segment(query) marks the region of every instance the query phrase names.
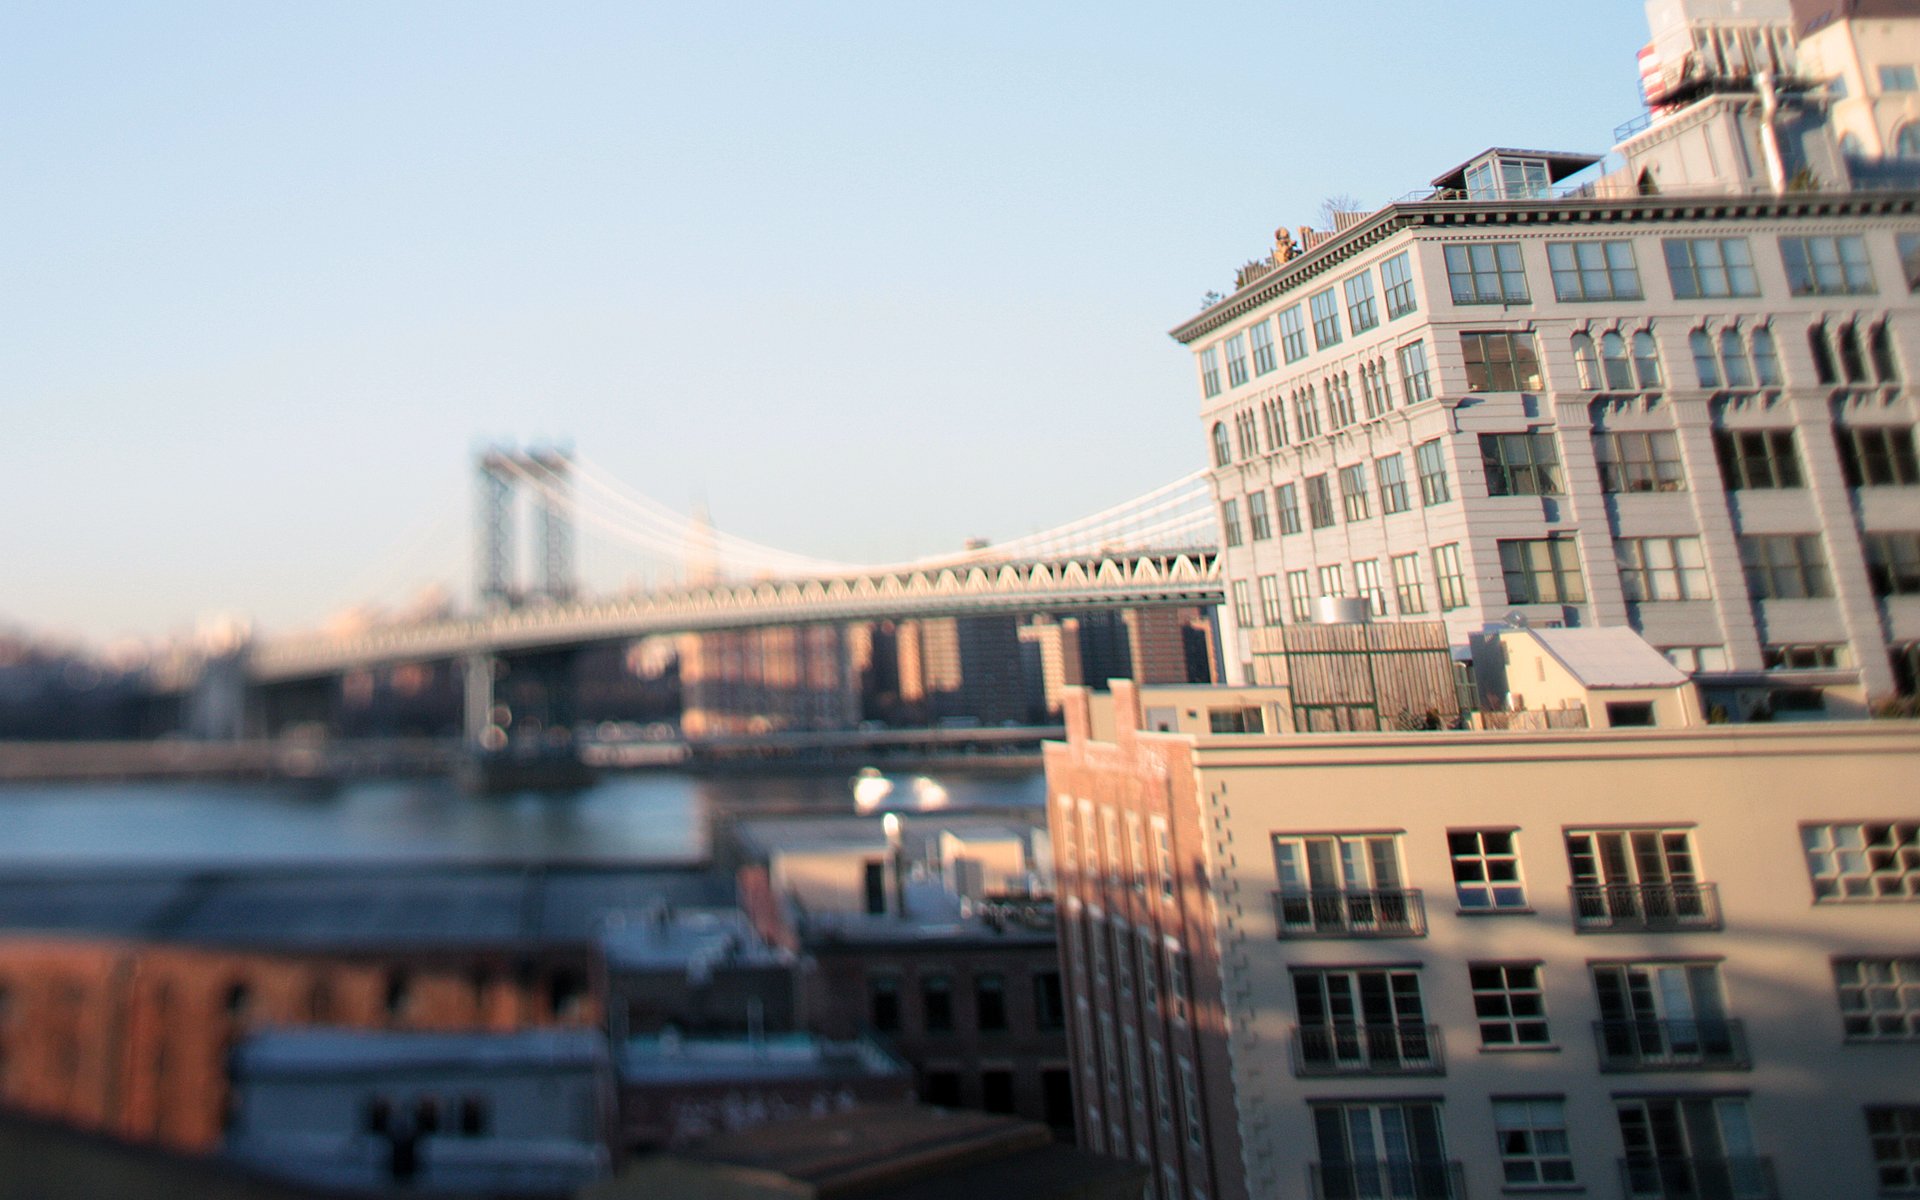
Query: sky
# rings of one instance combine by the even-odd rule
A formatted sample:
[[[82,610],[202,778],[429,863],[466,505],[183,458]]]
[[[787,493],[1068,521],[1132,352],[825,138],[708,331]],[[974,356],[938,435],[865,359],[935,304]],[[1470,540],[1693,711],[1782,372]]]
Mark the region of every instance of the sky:
[[[908,3],[101,3],[0,1],[0,434],[11,451],[0,475],[0,626],[97,641],[183,632],[214,613],[244,616],[265,632],[301,629],[356,602],[394,603],[435,582],[465,597],[473,554],[473,453],[489,441],[559,440],[623,483],[682,510],[702,502],[725,531],[823,559],[885,563],[1045,529],[1147,491],[1204,465],[1194,368],[1167,332],[1333,194],[1382,205],[1491,144],[1600,152],[1639,106],[1634,56],[1647,34],[1636,0],[1544,5],[1534,0],[1354,0],[1325,4]],[[590,536],[580,550],[591,583],[633,568]]]

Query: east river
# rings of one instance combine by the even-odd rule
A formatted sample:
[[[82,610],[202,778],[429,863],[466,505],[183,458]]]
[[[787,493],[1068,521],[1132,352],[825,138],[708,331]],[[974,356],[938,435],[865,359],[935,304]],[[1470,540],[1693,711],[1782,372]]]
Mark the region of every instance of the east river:
[[[104,867],[154,865],[235,868],[282,865],[551,863],[659,865],[699,863],[707,858],[717,822],[754,813],[853,813],[852,780],[846,772],[773,770],[708,775],[656,772],[609,775],[587,790],[561,795],[474,796],[447,780],[369,781],[333,787],[299,784],[137,783],[0,786],[0,867]],[[952,810],[1041,807],[1045,782],[1038,771],[954,769],[926,769]],[[915,772],[895,775],[896,795],[912,795]]]

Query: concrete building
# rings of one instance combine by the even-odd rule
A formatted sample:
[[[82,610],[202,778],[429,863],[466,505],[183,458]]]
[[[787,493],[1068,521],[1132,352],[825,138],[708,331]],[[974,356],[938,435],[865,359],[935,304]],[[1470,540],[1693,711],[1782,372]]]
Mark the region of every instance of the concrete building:
[[[1614,630],[1515,631],[1498,646],[1507,687],[1537,689],[1542,703],[1570,698],[1608,728],[1386,733],[1149,732],[1148,711],[1204,706],[1203,691],[1115,686],[1110,698],[1070,691],[1067,743],[1049,745],[1047,768],[1083,1144],[1152,1165],[1161,1197],[1446,1198],[1552,1192],[1648,1200],[1904,1196],[1920,1177],[1920,727],[1911,722],[1706,726],[1683,678],[1651,653],[1618,656],[1602,644]],[[1215,689],[1222,708],[1292,709],[1281,688]]]
[[[1856,170],[1874,171],[1875,159],[1920,160],[1920,7],[1916,0],[1793,0],[1791,7],[1799,36],[1799,57],[1811,77],[1825,81],[1839,146]]]
[[[1239,288],[1172,331],[1194,352],[1229,590],[1221,616],[1228,681],[1249,679],[1255,631],[1309,621],[1320,597],[1363,598],[1376,619],[1445,621],[1453,646],[1512,615],[1534,625],[1633,627],[1704,685],[1707,703],[1737,718],[1784,703],[1851,714],[1920,681],[1920,461],[1915,457],[1916,394],[1909,381],[1920,364],[1920,162],[1881,160],[1872,179],[1851,175],[1825,95],[1798,52],[1785,4],[1745,6],[1774,14],[1758,22],[1694,12],[1730,4],[1654,3],[1655,47],[1675,67],[1645,119],[1623,128],[1617,170],[1600,177],[1598,156],[1494,148],[1435,178],[1433,191],[1278,246],[1271,259],[1242,268]]]

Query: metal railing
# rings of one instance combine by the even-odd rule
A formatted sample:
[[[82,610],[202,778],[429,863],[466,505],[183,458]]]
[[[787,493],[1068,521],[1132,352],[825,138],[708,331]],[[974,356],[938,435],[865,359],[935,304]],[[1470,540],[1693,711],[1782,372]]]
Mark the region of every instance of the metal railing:
[[[1355,1075],[1439,1075],[1445,1073],[1442,1033],[1437,1025],[1410,1022],[1395,1024],[1368,1024],[1302,1025],[1295,1027],[1292,1046],[1295,1075],[1303,1077]]]
[[[1308,1164],[1310,1195],[1316,1200],[1464,1200],[1466,1193],[1462,1164],[1456,1160],[1411,1159]]]
[[[1779,1200],[1772,1161],[1766,1157],[1629,1157],[1620,1160],[1623,1194],[1630,1200]]]
[[[1317,888],[1273,892],[1279,937],[1418,937],[1427,934],[1423,896],[1419,889],[1349,889]]]
[[[1621,1072],[1681,1070],[1748,1070],[1751,1065],[1743,1022],[1733,1019],[1681,1020],[1650,1019],[1597,1021],[1593,1024],[1602,1071]]]
[[[1580,932],[1712,930],[1722,927],[1716,884],[1699,882],[1575,884],[1571,889],[1574,928]]]

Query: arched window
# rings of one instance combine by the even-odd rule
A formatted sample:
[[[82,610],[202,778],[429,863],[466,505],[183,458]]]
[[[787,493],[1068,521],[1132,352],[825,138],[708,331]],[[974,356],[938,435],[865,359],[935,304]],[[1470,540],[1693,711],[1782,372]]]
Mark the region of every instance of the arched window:
[[[1839,146],[1841,153],[1846,157],[1852,159],[1859,159],[1864,157],[1863,147],[1857,135],[1850,131],[1841,136]]]
[[[1656,341],[1650,331],[1642,330],[1634,334],[1632,345],[1635,369],[1639,388],[1644,389],[1661,387],[1661,380]]]
[[[1905,159],[1920,159],[1920,122],[1909,122],[1901,127],[1896,134],[1894,152],[1896,156]]]
[[[1225,466],[1231,462],[1231,451],[1228,432],[1224,423],[1216,422],[1212,429],[1214,461],[1216,466]]]
[[[252,1002],[252,991],[245,983],[235,982],[226,989],[223,1001],[225,1012],[231,1020],[244,1020],[249,1014]]]
[[[411,981],[406,973],[401,971],[393,971],[387,977],[384,998],[384,1009],[389,1020],[398,1022],[403,1020],[409,1015],[412,999]]]
[[[1753,330],[1749,337],[1756,382],[1762,386],[1777,386],[1783,382],[1774,338],[1769,326],[1760,326]]]
[[[1573,334],[1572,347],[1579,374],[1581,387],[1585,390],[1599,390],[1602,386],[1599,366],[1593,339],[1586,332]]]
[[[1869,349],[1877,381],[1883,384],[1897,382],[1898,373],[1885,321],[1872,325],[1869,334]]]
[[[1831,384],[1839,380],[1825,325],[1817,324],[1809,327],[1808,334],[1809,351],[1814,363],[1818,383]]]
[[[1720,387],[1720,377],[1711,336],[1703,329],[1694,329],[1690,335],[1689,340],[1694,360],[1699,385],[1704,388]]]
[[[1857,329],[1852,323],[1840,327],[1837,331],[1836,338],[1842,372],[1846,383],[1861,383],[1868,382],[1865,358],[1863,354]]]
[[[1609,331],[1602,336],[1600,344],[1601,357],[1608,389],[1622,390],[1632,388],[1633,382],[1624,338],[1616,331]]]
[[[1720,359],[1727,387],[1751,387],[1753,383],[1752,373],[1745,353],[1745,349],[1738,331],[1732,328],[1721,330],[1719,341]]]
[[[1375,368],[1376,385],[1383,413],[1393,408],[1394,402],[1389,380],[1389,375],[1385,358],[1376,360]]]

